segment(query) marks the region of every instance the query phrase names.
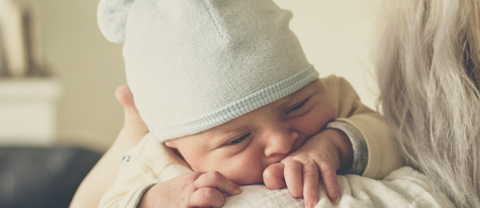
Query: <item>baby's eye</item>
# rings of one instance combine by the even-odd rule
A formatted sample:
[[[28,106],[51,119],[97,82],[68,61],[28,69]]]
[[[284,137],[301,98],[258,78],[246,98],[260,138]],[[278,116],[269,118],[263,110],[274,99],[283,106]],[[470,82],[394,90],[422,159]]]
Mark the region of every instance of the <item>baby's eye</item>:
[[[297,105],[292,108],[286,112],[287,116],[290,112],[291,113],[299,109],[305,104],[308,99],[308,98],[304,100],[304,101]]]
[[[244,135],[241,137],[235,140],[228,143],[228,145],[234,145],[240,143],[250,136],[251,134],[252,133],[247,133],[249,134]]]

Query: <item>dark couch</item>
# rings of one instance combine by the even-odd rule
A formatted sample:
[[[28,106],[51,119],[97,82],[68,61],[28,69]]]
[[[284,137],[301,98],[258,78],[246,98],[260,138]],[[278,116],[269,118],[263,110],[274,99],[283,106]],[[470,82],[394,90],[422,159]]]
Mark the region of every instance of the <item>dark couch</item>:
[[[74,147],[31,148],[21,147],[0,147],[0,208],[67,208],[76,190],[83,179],[102,155],[92,151]]]

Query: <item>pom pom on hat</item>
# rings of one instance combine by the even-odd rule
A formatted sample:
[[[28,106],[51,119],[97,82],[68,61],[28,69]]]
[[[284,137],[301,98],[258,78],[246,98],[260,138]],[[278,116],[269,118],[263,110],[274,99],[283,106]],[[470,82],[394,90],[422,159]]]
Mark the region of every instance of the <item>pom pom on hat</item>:
[[[135,0],[101,0],[98,7],[97,14],[97,21],[100,29],[102,33],[106,38],[108,40],[115,43],[120,43],[124,42],[126,38],[125,33],[126,22],[132,5]]]

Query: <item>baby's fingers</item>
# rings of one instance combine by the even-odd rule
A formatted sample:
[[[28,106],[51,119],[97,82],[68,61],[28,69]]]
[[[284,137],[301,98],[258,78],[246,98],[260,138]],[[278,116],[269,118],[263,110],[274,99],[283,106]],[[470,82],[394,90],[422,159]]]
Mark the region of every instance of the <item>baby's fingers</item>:
[[[288,160],[283,162],[285,166],[284,172],[285,180],[287,186],[289,191],[292,195],[293,196],[298,198],[303,196],[303,164],[298,161],[292,160]]]
[[[263,175],[263,179],[265,186],[269,189],[275,190],[276,189],[281,189],[285,187],[286,187],[285,179],[284,178],[284,164],[280,163],[275,163],[270,165],[264,170]]]
[[[221,192],[216,189],[212,188],[201,188],[197,190],[190,196],[190,204],[189,202],[190,207],[219,207],[223,206],[224,202],[224,196]]]
[[[310,162],[303,165],[303,181],[304,179],[303,194],[304,198],[306,207],[308,208],[312,208],[317,204],[318,200],[318,192],[319,176],[318,165],[314,162]]]
[[[221,192],[225,193],[229,195],[236,195],[241,193],[241,190],[239,186],[234,183],[230,181],[224,176],[220,173],[216,171],[213,171],[202,174],[195,180],[195,186],[197,189],[204,188],[212,188],[216,189]]]
[[[341,195],[338,182],[336,171],[335,167],[331,164],[327,163],[323,163],[319,165],[321,176],[327,192],[327,195],[332,203],[334,204],[338,204]]]

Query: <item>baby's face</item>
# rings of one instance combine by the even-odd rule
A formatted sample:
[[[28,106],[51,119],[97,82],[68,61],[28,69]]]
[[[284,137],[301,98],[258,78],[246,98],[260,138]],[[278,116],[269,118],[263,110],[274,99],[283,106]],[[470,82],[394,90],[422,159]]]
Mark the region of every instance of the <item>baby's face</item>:
[[[330,121],[334,120],[337,116],[337,112],[330,99],[325,84],[320,79],[311,83],[300,90],[286,97],[219,126],[200,133],[164,142],[166,145],[177,150],[183,157],[193,170],[201,172],[212,171],[217,171],[221,173],[231,181],[240,185],[261,183],[263,170],[270,164],[279,162],[289,154],[299,148],[307,139],[320,131]]]

